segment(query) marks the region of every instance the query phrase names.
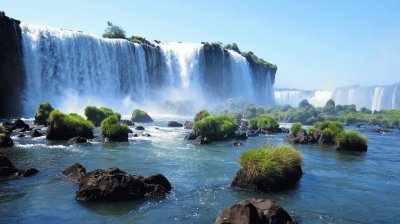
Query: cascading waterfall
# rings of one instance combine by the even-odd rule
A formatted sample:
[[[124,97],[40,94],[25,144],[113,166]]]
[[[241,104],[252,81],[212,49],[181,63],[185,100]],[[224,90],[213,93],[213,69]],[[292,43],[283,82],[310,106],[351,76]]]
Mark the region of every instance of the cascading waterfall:
[[[254,102],[273,103],[268,94],[272,95],[274,75],[268,72],[261,77],[257,77],[263,84],[254,89],[254,85],[260,85],[253,74],[248,61],[241,55],[231,50],[223,51],[220,55],[206,54],[204,44],[168,42],[154,43],[155,47],[134,43],[120,39],[107,39],[80,32],[27,24],[21,24],[23,50],[26,81],[25,94],[25,113],[31,115],[37,103],[48,101],[61,110],[68,112],[81,112],[86,105],[101,105],[110,107],[122,112],[130,112],[135,105],[161,105],[166,101],[196,102],[196,106],[200,107],[230,97],[243,96]],[[220,66],[208,65],[209,61],[223,61]],[[209,88],[218,89],[218,94],[207,91]],[[221,82],[213,82],[210,78],[214,78]]]

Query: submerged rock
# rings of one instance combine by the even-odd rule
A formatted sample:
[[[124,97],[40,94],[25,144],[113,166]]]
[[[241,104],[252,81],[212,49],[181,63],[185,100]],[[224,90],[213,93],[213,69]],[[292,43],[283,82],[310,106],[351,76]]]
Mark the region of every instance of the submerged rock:
[[[39,132],[38,131],[37,129],[33,129],[31,132],[30,136],[33,138],[38,137],[40,137],[44,135]]]
[[[185,140],[194,140],[198,137],[197,136],[194,132],[195,131],[193,131],[189,133],[185,136]]]
[[[139,126],[135,127],[135,130],[144,130],[146,129],[142,126]]]
[[[17,173],[18,176],[26,177],[35,175],[35,174],[39,172],[37,169],[33,168],[26,168],[28,169],[19,170]]]
[[[342,151],[351,151],[366,152],[368,148],[369,147],[365,144],[338,144],[335,146],[335,150]]]
[[[134,126],[135,124],[135,123],[129,120],[121,120],[120,123],[125,124],[129,126]]]
[[[117,168],[110,168],[106,170],[96,169],[80,179],[79,189],[76,193],[76,200],[83,201],[107,201],[130,200],[152,197],[158,197],[165,196],[172,188],[168,180],[161,174],[145,177],[136,175],[132,175],[120,170]]]
[[[76,163],[71,166],[67,168],[63,171],[63,174],[69,178],[72,181],[76,183],[79,183],[82,177],[86,176],[86,171],[85,167],[78,163]]]
[[[240,140],[246,140],[248,137],[246,133],[247,132],[241,131],[236,131],[234,134],[235,139]]]
[[[146,133],[141,135],[144,137],[150,137],[152,136],[148,133]]]
[[[235,141],[233,144],[233,146],[239,146],[244,145],[239,141]]]
[[[79,136],[75,137],[74,137],[68,140],[67,143],[72,144],[82,143],[86,143],[88,142],[86,138]]]
[[[195,144],[201,145],[210,143],[210,140],[206,137],[199,136],[192,142]]]
[[[180,123],[175,121],[169,121],[167,125],[169,127],[183,127],[183,124]]]
[[[15,167],[14,166],[11,162],[4,154],[0,153],[0,177],[5,177],[17,175],[15,176],[22,176],[24,177],[31,176],[39,172],[37,169],[33,168],[22,169],[20,170]]]
[[[215,224],[260,224],[264,223],[268,224],[292,224],[296,223],[288,213],[278,204],[274,201],[262,199],[256,199],[252,199],[244,200],[237,203],[228,208],[224,209],[220,215],[216,218]]]

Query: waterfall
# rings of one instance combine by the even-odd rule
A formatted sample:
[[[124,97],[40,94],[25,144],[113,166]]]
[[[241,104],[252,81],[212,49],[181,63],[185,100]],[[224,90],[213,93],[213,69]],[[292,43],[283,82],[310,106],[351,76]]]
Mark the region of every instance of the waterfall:
[[[25,97],[25,114],[32,114],[37,103],[48,101],[61,110],[68,112],[81,112],[86,105],[99,105],[111,107],[119,111],[128,113],[136,106],[163,107],[165,101],[172,108],[180,108],[170,105],[175,102],[182,103],[195,102],[193,111],[231,97],[243,96],[256,103],[273,103],[272,88],[275,72],[266,71],[260,74],[254,72],[246,59],[241,55],[233,51],[220,49],[211,51],[202,44],[196,43],[164,42],[156,43],[152,46],[134,43],[121,39],[108,39],[80,32],[21,23],[23,58],[25,73],[26,85],[24,89]]]
[[[296,107],[297,107],[300,102],[305,99],[310,103],[317,107],[319,107],[324,106],[326,102],[330,99],[331,99],[332,94],[333,93],[329,91],[325,91],[303,90],[278,90],[276,91],[275,92],[275,98],[278,105],[290,105]]]

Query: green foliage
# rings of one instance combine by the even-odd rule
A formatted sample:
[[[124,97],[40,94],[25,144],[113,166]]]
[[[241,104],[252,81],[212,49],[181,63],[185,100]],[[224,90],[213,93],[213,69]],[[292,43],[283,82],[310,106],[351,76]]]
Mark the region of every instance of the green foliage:
[[[4,127],[4,126],[0,125],[0,137],[4,137],[6,135],[6,131]]]
[[[222,48],[223,43],[221,42],[214,42],[210,44],[212,45],[211,46],[215,48]]]
[[[112,109],[104,107],[99,107],[99,108],[95,106],[87,106],[85,109],[84,113],[88,120],[92,122],[95,126],[99,126],[103,120],[109,116],[114,115],[114,114],[117,115],[119,121],[121,116],[119,113],[114,113]]]
[[[249,122],[249,128],[252,129],[257,129],[274,130],[278,128],[279,128],[279,124],[275,118],[271,115],[268,115],[264,114],[259,117],[250,119]]]
[[[317,130],[313,127],[312,127],[308,129],[307,130],[307,135],[309,136],[313,136],[316,131]]]
[[[193,120],[194,120],[194,122],[200,121],[201,120],[208,116],[210,116],[210,112],[209,114],[208,110],[202,110],[198,112],[195,116]]]
[[[136,122],[143,122],[141,123],[149,122],[153,122],[153,120],[148,114],[148,113],[139,109],[136,109],[132,112],[131,121]]]
[[[355,131],[349,131],[345,130],[347,131],[343,131],[336,136],[335,139],[336,144],[345,145],[365,145],[368,143],[368,139],[364,136]]]
[[[89,121],[85,120],[84,118],[79,115],[71,113],[72,114],[65,114],[57,110],[53,110],[50,114],[48,121],[53,127],[57,128],[61,128],[69,132],[75,133],[77,137],[78,136],[83,136],[85,135],[80,133],[84,133],[91,132],[93,128],[93,124]]]
[[[241,52],[242,56],[246,58],[250,63],[254,63],[259,64],[265,66],[274,70],[277,70],[277,66],[276,65],[266,61],[262,59],[257,57],[253,52],[249,51],[250,52]]]
[[[316,129],[320,131],[324,134],[329,134],[333,137],[344,130],[342,123],[335,121],[324,121],[322,122],[317,122],[314,126]]]
[[[224,49],[227,49],[235,51],[240,54],[241,54],[241,52],[239,48],[236,43],[231,43],[233,44],[228,44],[224,46]]]
[[[194,131],[196,135],[206,137],[212,140],[220,140],[224,138],[225,136],[229,136],[233,134],[236,130],[238,126],[234,118],[230,116],[222,114],[218,115],[211,115],[207,116],[200,120],[196,121],[195,122],[193,126],[193,131]]]
[[[250,177],[279,177],[292,170],[296,167],[301,165],[302,161],[302,157],[301,153],[295,150],[291,146],[283,145],[282,146],[272,147],[262,147],[255,149],[250,149],[242,153],[238,162],[242,168]]]
[[[116,114],[109,116],[101,122],[100,130],[101,130],[103,136],[109,138],[114,141],[127,141],[128,139],[128,134],[130,130],[126,124],[118,124],[118,118]]]
[[[298,106],[300,109],[304,109],[313,108],[313,106],[305,99],[301,101]]]
[[[44,102],[37,105],[35,116],[35,124],[42,125],[46,125],[50,114],[54,109],[48,102]]]
[[[297,135],[297,134],[302,128],[302,124],[297,122],[295,123],[291,126],[291,131],[293,135]]]
[[[105,38],[111,38],[122,39],[126,39],[126,32],[120,27],[111,23],[112,22],[107,22],[108,27],[105,30],[103,35],[101,35]]]
[[[143,44],[150,46],[155,47],[155,45],[146,39],[142,37],[138,36],[132,36],[128,38],[128,40],[134,43]]]

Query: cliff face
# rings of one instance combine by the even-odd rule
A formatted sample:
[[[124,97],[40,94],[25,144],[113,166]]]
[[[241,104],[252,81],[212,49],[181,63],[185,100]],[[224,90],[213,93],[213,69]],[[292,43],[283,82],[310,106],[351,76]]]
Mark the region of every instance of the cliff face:
[[[0,117],[14,117],[20,115],[22,111],[22,91],[24,84],[24,78],[22,58],[21,37],[20,21],[9,18],[4,13],[0,12]]]

